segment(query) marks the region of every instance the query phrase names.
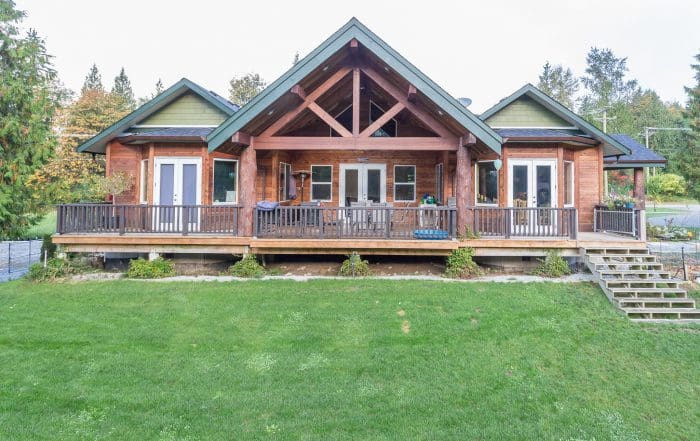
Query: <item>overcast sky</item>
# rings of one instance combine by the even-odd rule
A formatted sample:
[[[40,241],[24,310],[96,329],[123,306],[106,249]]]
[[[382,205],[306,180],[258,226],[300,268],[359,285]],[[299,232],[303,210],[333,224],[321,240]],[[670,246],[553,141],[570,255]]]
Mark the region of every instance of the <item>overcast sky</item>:
[[[585,56],[591,46],[611,48],[617,56],[627,56],[630,75],[644,87],[655,89],[665,101],[685,101],[683,86],[693,83],[689,65],[700,50],[700,0],[599,0],[459,1],[455,2],[355,0],[351,2],[315,1],[187,1],[122,0],[118,1],[73,0],[16,0],[18,7],[29,14],[23,25],[36,28],[46,41],[62,81],[73,90],[79,90],[92,62],[98,65],[106,87],[111,87],[114,75],[124,66],[137,96],[149,95],[160,77],[166,87],[184,76],[227,97],[229,79],[238,74],[257,71],[270,83],[290,67],[295,51],[304,56],[352,17],[356,17],[455,97],[469,96],[474,102],[470,109],[479,113],[528,82],[535,83],[545,61],[565,64],[580,76],[585,68]]]

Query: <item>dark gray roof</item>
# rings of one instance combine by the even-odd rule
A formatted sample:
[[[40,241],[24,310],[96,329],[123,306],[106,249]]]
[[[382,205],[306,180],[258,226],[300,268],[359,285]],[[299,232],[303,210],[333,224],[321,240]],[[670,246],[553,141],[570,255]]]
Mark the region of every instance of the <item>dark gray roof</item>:
[[[636,164],[641,166],[658,167],[664,167],[667,161],[666,158],[649,149],[628,135],[622,134],[612,134],[610,136],[631,150],[631,154],[623,155],[619,157],[605,157],[605,164],[606,168],[622,168]]]
[[[528,128],[510,128],[500,129],[494,129],[501,137],[506,138],[535,137],[533,138],[557,138],[574,136],[579,137],[593,138],[578,130],[574,129],[550,129]]]
[[[209,94],[224,105],[226,106],[234,112],[238,111],[240,107],[240,106],[234,103],[219,95],[213,91],[209,90]]]

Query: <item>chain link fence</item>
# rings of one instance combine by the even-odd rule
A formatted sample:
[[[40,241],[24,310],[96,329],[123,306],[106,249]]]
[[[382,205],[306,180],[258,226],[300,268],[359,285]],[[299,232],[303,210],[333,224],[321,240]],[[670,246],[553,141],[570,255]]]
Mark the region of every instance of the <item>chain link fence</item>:
[[[41,254],[42,240],[24,240],[22,241],[4,241],[0,242],[0,282],[4,282],[17,279],[26,274],[30,266],[34,263],[40,262],[42,258]]]

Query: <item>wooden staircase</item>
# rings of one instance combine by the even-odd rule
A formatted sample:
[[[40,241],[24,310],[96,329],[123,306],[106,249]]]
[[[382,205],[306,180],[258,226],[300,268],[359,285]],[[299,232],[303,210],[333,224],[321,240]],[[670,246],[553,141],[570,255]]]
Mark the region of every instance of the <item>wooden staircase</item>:
[[[608,298],[634,322],[700,323],[700,309],[697,308],[695,299],[689,297],[686,290],[682,288],[680,280],[671,278],[670,273],[663,270],[663,266],[647,249],[631,248],[586,248],[585,253],[585,262]]]

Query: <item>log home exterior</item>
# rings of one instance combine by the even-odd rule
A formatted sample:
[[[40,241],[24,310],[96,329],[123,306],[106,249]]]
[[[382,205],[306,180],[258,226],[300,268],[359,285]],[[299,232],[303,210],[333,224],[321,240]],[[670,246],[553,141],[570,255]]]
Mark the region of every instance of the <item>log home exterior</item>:
[[[643,246],[643,210],[630,210],[621,221],[635,237],[601,237],[596,208],[603,198],[603,162],[632,153],[622,142],[603,133],[531,85],[526,85],[478,117],[470,111],[354,18],[242,108],[184,79],[78,148],[81,152],[106,155],[107,173],[126,173],[133,181],[132,190],[116,196],[112,204],[78,204],[59,206],[56,242],[67,251],[162,253],[346,253],[351,250],[377,254],[446,254],[461,246],[472,246],[482,255],[537,255],[552,247],[574,255],[587,244],[619,242],[629,246]]]

